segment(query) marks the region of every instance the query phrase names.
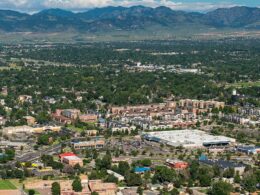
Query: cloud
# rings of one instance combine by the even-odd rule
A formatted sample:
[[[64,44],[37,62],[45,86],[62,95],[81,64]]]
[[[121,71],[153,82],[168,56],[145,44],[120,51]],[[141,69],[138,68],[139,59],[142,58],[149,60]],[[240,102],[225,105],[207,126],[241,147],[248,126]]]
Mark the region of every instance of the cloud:
[[[82,10],[96,7],[113,6],[125,6],[127,7],[137,5],[141,5],[153,7],[166,6],[176,10],[197,11],[207,11],[212,10],[217,8],[230,7],[236,6],[237,4],[227,2],[223,2],[219,1],[218,3],[214,2],[199,2],[181,2],[181,0],[0,0],[0,7],[3,9],[13,9],[27,12],[50,8],[61,8],[71,10]]]
[[[97,7],[102,7],[115,4],[113,0],[45,0],[43,3],[44,6],[47,7],[57,7],[71,9],[78,9],[82,8],[82,9],[86,8]]]
[[[216,8],[231,7],[236,6],[237,4],[222,2],[217,3],[203,2],[185,3],[177,1],[167,0],[46,0],[43,4],[47,7],[59,7],[69,9],[89,8],[94,7],[115,6],[125,6],[127,7],[137,5],[142,5],[151,7],[166,6],[176,10],[202,11],[206,11],[216,9]]]

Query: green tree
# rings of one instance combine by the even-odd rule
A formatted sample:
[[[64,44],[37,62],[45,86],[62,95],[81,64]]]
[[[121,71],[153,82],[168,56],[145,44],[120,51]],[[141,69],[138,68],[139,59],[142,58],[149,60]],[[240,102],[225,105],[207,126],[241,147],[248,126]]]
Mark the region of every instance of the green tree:
[[[128,186],[138,186],[142,185],[142,180],[141,176],[135,173],[129,173],[127,174],[126,175],[126,182]]]
[[[229,168],[225,170],[223,174],[223,177],[229,178],[233,178],[235,173],[235,172],[234,168]]]
[[[237,171],[234,177],[234,182],[236,183],[240,183],[241,181],[241,179],[238,171]]]
[[[199,167],[199,163],[196,161],[192,161],[190,166],[189,169],[190,174],[192,179],[194,180],[197,179],[197,178],[199,174],[198,173]]]
[[[199,176],[200,185],[203,187],[206,187],[211,185],[211,177],[207,174]]]
[[[211,180],[214,174],[214,171],[208,167],[201,166],[203,167],[200,167],[198,171],[198,175],[197,177],[202,187],[206,187],[211,185]]]
[[[120,161],[118,165],[118,171],[121,175],[125,175],[130,169],[130,167],[128,163],[129,162],[121,161]]]
[[[147,166],[147,167],[151,166],[152,162],[151,163],[151,159],[145,159],[141,160],[142,167],[143,166]]]
[[[47,134],[42,134],[44,135],[40,135],[38,138],[38,144],[41,145],[48,145],[49,144],[49,140],[50,136]]]
[[[51,189],[52,195],[60,195],[61,188],[60,190],[60,184],[58,182],[54,182],[53,184],[52,182],[52,185]]]
[[[5,153],[7,156],[8,160],[12,160],[15,156],[15,150],[13,149],[7,149],[6,148]]]
[[[113,176],[115,175],[109,174],[111,175],[108,175],[105,181],[108,182],[114,183],[118,183],[118,181],[117,177]]]
[[[137,189],[137,193],[140,195],[143,195],[143,190],[141,186],[140,185]]]
[[[14,177],[17,178],[21,179],[24,178],[24,171],[19,169],[15,169],[13,172]]]
[[[209,194],[214,195],[229,195],[232,191],[233,189],[232,185],[223,181],[219,181],[215,183],[214,183],[212,187],[212,189],[211,189]]]
[[[170,169],[164,166],[158,166],[156,167],[155,168],[155,173],[152,180],[153,180],[153,183],[157,183],[157,182],[161,183],[166,182],[173,182],[175,181],[177,176],[175,171],[172,169]]]
[[[96,159],[96,165],[97,169],[110,169],[111,167],[112,159],[110,154],[106,154],[102,159]]]
[[[242,185],[244,188],[246,190],[250,192],[254,192],[256,190],[256,186],[257,182],[255,175],[251,174],[252,175],[248,175],[244,177],[242,181]]]
[[[72,187],[75,192],[81,192],[83,188],[81,184],[81,180],[78,178],[77,178],[73,180]]]
[[[168,193],[171,195],[179,195],[179,191],[175,188],[173,189]]]
[[[28,195],[35,195],[35,190],[31,189],[29,190],[28,191]]]

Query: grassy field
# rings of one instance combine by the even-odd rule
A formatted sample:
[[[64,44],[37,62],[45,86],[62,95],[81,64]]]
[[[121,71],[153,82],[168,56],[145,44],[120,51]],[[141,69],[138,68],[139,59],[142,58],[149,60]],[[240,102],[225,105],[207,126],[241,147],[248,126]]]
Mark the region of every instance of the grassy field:
[[[260,81],[257,81],[253,82],[241,82],[230,84],[229,84],[225,87],[229,88],[232,87],[237,88],[241,88],[256,87],[260,87]]]
[[[0,189],[3,190],[17,189],[13,183],[12,183],[8,180],[0,180]]]
[[[163,27],[159,25],[148,26],[144,29],[128,30],[99,31],[97,32],[87,32],[83,33],[77,32],[68,32],[46,33],[33,33],[29,32],[17,33],[0,33],[0,39],[1,43],[8,43],[6,44],[15,43],[13,44],[22,43],[44,43],[48,42],[61,43],[68,42],[72,43],[91,42],[116,41],[131,41],[154,40],[176,40],[191,39],[195,40],[232,38],[237,37],[243,37],[260,38],[260,31],[257,30],[253,31],[242,29],[219,29],[211,28],[207,26],[195,24],[183,24],[185,25],[180,25],[168,27],[167,26]]]
[[[85,129],[79,128],[78,128],[72,125],[68,125],[68,128],[76,132],[81,132]]]

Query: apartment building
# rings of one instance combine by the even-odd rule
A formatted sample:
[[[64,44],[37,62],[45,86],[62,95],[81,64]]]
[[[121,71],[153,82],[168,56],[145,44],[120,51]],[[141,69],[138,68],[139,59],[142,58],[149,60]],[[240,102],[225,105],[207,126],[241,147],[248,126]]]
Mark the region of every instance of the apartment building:
[[[225,105],[225,103],[211,100],[209,101],[200,100],[182,99],[183,100],[175,101],[168,101],[164,103],[154,104],[142,105],[132,106],[112,107],[110,108],[110,112],[112,117],[122,117],[126,116],[131,117],[137,116],[142,117],[148,116],[155,117],[163,116],[177,113],[178,108],[182,113],[195,113],[193,114],[201,113],[209,111],[214,108],[223,108]]]
[[[76,109],[64,109],[66,110],[62,110],[61,114],[66,117],[74,120],[78,118],[79,117],[81,113],[80,110]]]

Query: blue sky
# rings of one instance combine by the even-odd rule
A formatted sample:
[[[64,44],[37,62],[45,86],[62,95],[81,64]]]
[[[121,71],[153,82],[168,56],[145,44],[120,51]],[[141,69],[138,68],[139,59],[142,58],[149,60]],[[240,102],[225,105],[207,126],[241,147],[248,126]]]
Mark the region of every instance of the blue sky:
[[[218,8],[238,6],[243,6],[260,7],[260,0],[0,0],[0,9],[8,9],[17,10],[25,12],[35,12],[43,9],[54,8],[60,8],[69,10],[76,11],[84,10],[96,7],[113,6],[126,6],[141,5],[153,7],[162,6],[167,6],[173,9],[178,10],[195,11],[206,12]]]

